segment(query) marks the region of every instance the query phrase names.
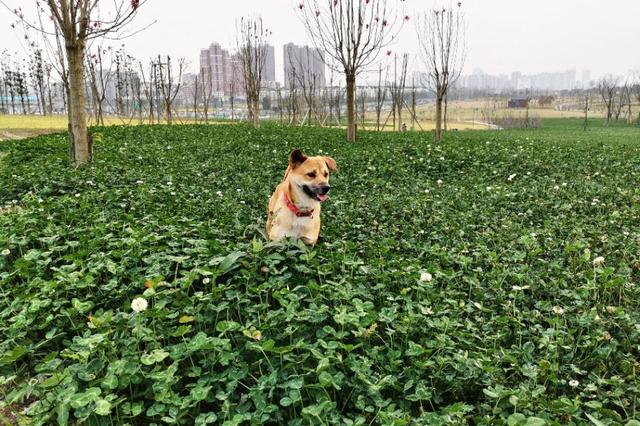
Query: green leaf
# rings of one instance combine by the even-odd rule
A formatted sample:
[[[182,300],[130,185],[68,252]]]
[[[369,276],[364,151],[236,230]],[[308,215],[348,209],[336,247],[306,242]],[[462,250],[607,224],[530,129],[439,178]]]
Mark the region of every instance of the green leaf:
[[[513,413],[515,414],[511,414],[507,419],[507,422],[508,426],[517,426],[524,425],[526,422],[526,417],[524,414],[518,413]]]
[[[499,398],[499,395],[496,393],[488,389],[483,389],[483,393],[490,398]]]
[[[8,365],[13,363],[28,353],[28,349],[25,346],[19,345],[9,351],[4,353],[0,357],[0,365]]]
[[[142,354],[140,359],[143,365],[151,365],[160,362],[169,356],[169,352],[162,349],[156,349],[149,353]]]
[[[587,418],[589,418],[594,425],[597,426],[607,426],[606,424],[591,415],[592,414],[586,413]]]
[[[95,401],[101,394],[101,388],[93,387],[88,389],[84,392],[74,394],[71,398],[70,403],[71,407],[75,409],[86,406],[90,403]]]
[[[97,399],[99,400],[95,401],[96,406],[95,410],[96,414],[103,416],[109,415],[111,411],[111,407],[112,407],[110,402],[104,399]]]

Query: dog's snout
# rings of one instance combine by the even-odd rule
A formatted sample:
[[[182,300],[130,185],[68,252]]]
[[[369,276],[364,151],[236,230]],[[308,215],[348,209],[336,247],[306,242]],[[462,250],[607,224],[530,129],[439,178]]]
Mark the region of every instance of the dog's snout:
[[[323,195],[327,194],[331,188],[330,185],[323,185],[318,188],[319,193]]]

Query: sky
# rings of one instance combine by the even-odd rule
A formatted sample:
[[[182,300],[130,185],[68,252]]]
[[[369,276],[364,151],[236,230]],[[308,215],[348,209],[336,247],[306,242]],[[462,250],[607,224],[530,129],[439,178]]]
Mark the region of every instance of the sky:
[[[640,68],[640,0],[462,0],[467,22],[467,58],[463,74],[468,74],[478,69],[490,74],[510,73],[517,70],[525,74],[575,69],[579,78],[583,69],[591,70],[593,78],[609,73],[622,75]],[[296,7],[302,0],[147,0],[132,25],[133,29],[153,24],[143,31],[123,41],[127,50],[137,58],[147,58],[159,54],[186,58],[192,72],[198,69],[199,50],[214,41],[232,49],[235,44],[236,23],[242,16],[261,16],[266,26],[273,31],[272,42],[276,47],[277,79],[282,79],[282,44],[292,41],[298,44],[310,43],[305,30],[296,13]],[[413,70],[420,67],[415,21],[417,15],[449,1],[417,0],[386,0],[397,5],[400,16],[408,15],[412,18],[403,27],[399,37],[388,49],[398,53],[407,52],[411,54]],[[0,50],[25,51],[22,36],[9,26],[16,19],[0,4]],[[21,6],[27,15],[35,0],[1,0],[11,7]]]

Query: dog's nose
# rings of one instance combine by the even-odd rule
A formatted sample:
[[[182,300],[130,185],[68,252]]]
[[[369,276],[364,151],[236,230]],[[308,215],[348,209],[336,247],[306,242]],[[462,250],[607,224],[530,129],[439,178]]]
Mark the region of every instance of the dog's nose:
[[[324,195],[328,193],[331,188],[330,185],[323,185],[318,188],[319,193],[322,195]]]

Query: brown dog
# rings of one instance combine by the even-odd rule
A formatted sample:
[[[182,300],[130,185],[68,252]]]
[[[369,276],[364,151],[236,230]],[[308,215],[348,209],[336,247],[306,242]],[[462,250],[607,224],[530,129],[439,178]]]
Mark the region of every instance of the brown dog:
[[[271,240],[280,240],[285,237],[294,237],[300,239],[306,244],[313,246],[317,241],[320,228],[320,217],[321,203],[328,199],[327,194],[330,189],[329,180],[329,170],[337,171],[335,159],[325,156],[306,157],[300,150],[295,150],[290,153],[288,166],[283,180],[277,187],[270,200],[268,208],[267,233]]]

